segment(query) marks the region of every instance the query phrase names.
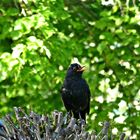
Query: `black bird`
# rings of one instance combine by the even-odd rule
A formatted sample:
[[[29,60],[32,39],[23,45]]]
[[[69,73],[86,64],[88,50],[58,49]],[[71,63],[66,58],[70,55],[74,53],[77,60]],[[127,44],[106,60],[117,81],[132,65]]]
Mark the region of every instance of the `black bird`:
[[[74,118],[78,119],[82,119],[81,118],[85,120],[86,118],[86,114],[89,114],[90,108],[90,90],[88,85],[86,81],[82,78],[82,74],[84,70],[84,65],[83,67],[76,63],[72,63],[74,64],[71,64],[67,71],[67,73],[61,90],[61,94],[64,105],[67,111],[74,115]]]

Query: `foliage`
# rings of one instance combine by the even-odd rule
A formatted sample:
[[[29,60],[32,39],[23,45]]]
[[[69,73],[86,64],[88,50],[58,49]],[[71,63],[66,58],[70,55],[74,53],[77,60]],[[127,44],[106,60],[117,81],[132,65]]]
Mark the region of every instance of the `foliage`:
[[[87,0],[82,1],[66,0],[63,3],[63,0],[17,0],[2,0],[0,4],[0,76],[0,95],[1,103],[0,101],[1,114],[11,111],[13,106],[20,106],[28,108],[35,108],[36,111],[41,112],[49,112],[55,109],[64,110],[60,97],[60,89],[68,66],[74,58],[77,58],[81,64],[86,65],[87,69],[84,75],[90,86],[92,95],[91,104],[91,111],[88,120],[91,125],[90,128],[97,128],[98,123],[104,120],[111,120],[114,126],[115,126],[121,131],[127,131],[127,134],[131,133],[133,137],[140,136],[140,106],[139,102],[140,96],[140,81],[139,83],[140,75],[140,27],[139,29],[140,23],[140,4],[138,1],[104,0],[99,1]]]

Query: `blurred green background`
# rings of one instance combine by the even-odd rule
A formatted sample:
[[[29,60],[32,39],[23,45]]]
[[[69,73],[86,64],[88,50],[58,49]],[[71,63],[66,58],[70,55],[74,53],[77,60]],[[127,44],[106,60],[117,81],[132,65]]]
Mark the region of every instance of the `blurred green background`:
[[[20,106],[28,109],[31,108],[39,113],[49,113],[56,109],[65,112],[60,96],[60,89],[64,79],[67,69],[71,62],[79,61],[83,65],[85,65],[87,69],[83,76],[86,79],[90,86],[92,97],[90,114],[88,118],[88,122],[89,130],[95,129],[97,132],[100,128],[100,123],[106,120],[111,121],[113,133],[118,133],[122,131],[126,132],[127,135],[131,135],[133,139],[140,137],[140,53],[140,2],[133,0],[50,0],[1,0],[0,7],[0,116],[2,116],[9,112],[12,112],[14,106]]]

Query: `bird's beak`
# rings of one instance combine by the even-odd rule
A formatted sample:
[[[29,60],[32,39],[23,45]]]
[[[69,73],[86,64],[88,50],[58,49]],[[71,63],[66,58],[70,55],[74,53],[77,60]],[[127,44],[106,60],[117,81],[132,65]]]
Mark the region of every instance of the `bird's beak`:
[[[80,67],[77,71],[78,72],[83,72],[85,70],[85,66]]]

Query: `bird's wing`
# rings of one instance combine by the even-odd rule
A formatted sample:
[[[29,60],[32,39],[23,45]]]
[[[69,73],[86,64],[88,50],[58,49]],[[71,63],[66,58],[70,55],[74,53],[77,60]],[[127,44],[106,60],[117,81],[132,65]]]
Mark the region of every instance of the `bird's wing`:
[[[83,79],[81,86],[81,89],[84,94],[84,95],[86,102],[85,102],[87,106],[86,107],[84,110],[85,113],[89,114],[90,110],[90,97],[91,95],[89,87],[86,81]]]
[[[88,97],[88,105],[86,109],[87,114],[89,114],[90,110],[90,99],[91,95],[90,90],[88,85],[87,84],[87,89],[86,89]]]
[[[72,106],[71,103],[72,105],[71,101],[71,97],[72,99],[70,91],[64,87],[62,87],[61,90],[61,94],[62,100],[67,111],[70,111],[72,107]]]
[[[83,110],[85,113],[89,114],[90,106],[90,91],[89,87],[87,83],[84,79],[79,80],[81,81],[75,82],[72,86],[73,103],[76,107],[77,105],[77,110],[80,106],[82,111]]]

